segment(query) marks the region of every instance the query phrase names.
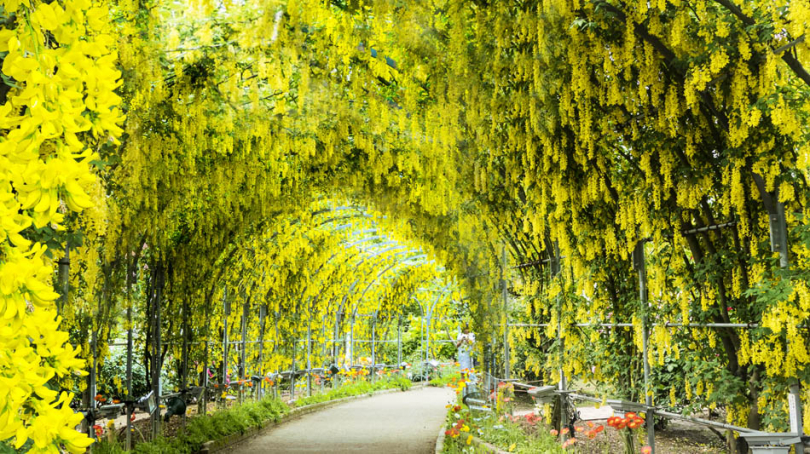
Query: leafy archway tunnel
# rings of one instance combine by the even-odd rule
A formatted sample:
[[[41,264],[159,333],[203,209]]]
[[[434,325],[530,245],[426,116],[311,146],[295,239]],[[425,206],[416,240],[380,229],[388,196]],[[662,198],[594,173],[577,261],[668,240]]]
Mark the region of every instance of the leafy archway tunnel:
[[[3,315],[0,438],[14,445],[80,447],[87,440],[67,429],[75,423],[68,392],[98,385],[73,373],[86,367],[77,358],[101,364],[118,336],[131,329],[156,384],[161,366],[180,356],[192,362],[171,365],[183,378],[205,369],[212,357],[229,357],[207,343],[221,336],[266,336],[272,348],[249,349],[246,343],[229,354],[261,358],[259,369],[278,369],[302,360],[296,341],[306,332],[320,340],[346,329],[348,315],[379,314],[385,323],[363,326],[360,336],[390,330],[420,294],[449,286],[454,318],[468,316],[486,344],[512,353],[501,367],[553,384],[565,376],[598,384],[600,392],[686,410],[721,406],[728,422],[757,429],[786,430],[790,423],[783,404],[789,392],[807,405],[809,376],[807,260],[808,88],[807,11],[799,1],[780,6],[764,0],[738,7],[732,1],[667,1],[561,0],[537,2],[222,2],[4,2],[3,138],[0,156],[0,311]],[[646,258],[646,290],[632,267],[633,254]],[[640,386],[645,361],[652,366],[650,388]]]

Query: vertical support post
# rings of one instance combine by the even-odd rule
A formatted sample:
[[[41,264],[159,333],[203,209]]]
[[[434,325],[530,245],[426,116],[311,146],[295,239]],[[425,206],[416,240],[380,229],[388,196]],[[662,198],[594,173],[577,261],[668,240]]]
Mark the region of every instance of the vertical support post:
[[[433,306],[428,307],[428,314],[427,314],[425,334],[426,338],[425,347],[425,365],[424,369],[426,376],[425,381],[430,382],[430,368],[427,363],[430,361],[430,355],[431,351],[430,346],[430,335],[431,319]]]
[[[376,351],[375,347],[376,341],[376,330],[377,312],[375,311],[372,318],[371,325],[372,325],[371,330],[372,337],[371,342],[372,372],[371,370],[372,377],[371,382],[374,383],[376,379]]]
[[[350,367],[354,365],[355,350],[354,345],[354,333],[355,315],[353,311],[351,319],[350,336]]]
[[[401,313],[398,318],[397,335],[397,367],[400,368],[402,367],[402,341],[401,343],[402,335],[402,318]]]
[[[95,397],[97,394],[97,358],[98,328],[94,327],[95,321],[91,325],[91,340],[90,344],[91,354],[91,361],[92,361],[88,376],[89,388],[91,397]],[[98,319],[98,312],[95,318]]]
[[[780,268],[786,272],[789,268],[789,252],[786,220],[783,203],[779,202],[778,197],[778,193],[774,193],[770,201],[772,203],[766,203],[769,213],[769,221],[771,245],[772,252],[779,252],[780,256]],[[788,398],[790,431],[797,433],[800,439],[798,443],[794,444],[794,449],[796,453],[800,453],[804,452],[804,443],[800,440],[804,433],[803,430],[802,408],[800,384],[796,378],[790,379]]]
[[[557,317],[557,340],[559,347],[559,374],[560,378],[558,387],[560,391],[565,391],[567,387],[567,381],[564,370],[565,356],[565,348],[564,339],[562,335],[563,302],[560,294],[556,295]],[[551,279],[560,279],[561,270],[560,257],[557,242],[547,242],[549,246]],[[567,426],[568,418],[566,404],[567,394],[560,394],[560,429]]]
[[[203,386],[202,395],[202,399],[200,403],[198,408],[201,415],[207,415],[208,389],[209,384],[208,382],[209,376],[208,359],[209,355],[208,328],[206,332],[203,361],[203,376],[201,380],[201,385]]]
[[[247,345],[247,331],[249,304],[249,295],[243,304],[242,325],[240,357],[239,381],[243,380],[247,375],[246,355]],[[244,385],[241,385],[239,395],[241,404],[244,399]]]
[[[508,294],[505,270],[507,265],[506,247],[502,244],[502,259],[500,272],[504,313],[503,317],[504,331],[503,339],[504,351],[504,379],[510,379],[510,360],[509,337],[509,325],[508,302]]]
[[[59,287],[62,292],[58,301],[57,314],[62,314],[65,306],[68,302],[69,290],[69,279],[70,257],[70,249],[66,241],[65,250],[65,255],[58,262],[58,269]]]
[[[265,374],[263,366],[263,351],[264,339],[266,310],[266,305],[262,304],[260,307],[259,335],[258,356],[258,375],[262,377],[257,386],[256,393],[257,400],[263,397],[263,386]]]
[[[189,343],[188,302],[187,298],[183,298],[182,315],[182,334],[183,338],[182,351],[181,353],[182,357],[181,361],[182,365],[181,380],[181,389],[186,389],[188,386],[188,357]],[[187,418],[185,411],[182,416],[182,427],[186,426]]]
[[[307,366],[306,377],[307,395],[310,396],[312,395],[312,374],[311,351],[311,345],[312,341],[311,336],[311,314],[308,318],[307,335],[307,345],[306,358]]]
[[[655,453],[654,412],[652,408],[652,403],[650,376],[649,351],[649,333],[648,312],[647,289],[647,279],[645,263],[644,240],[639,240],[636,244],[633,255],[633,264],[638,274],[639,288],[639,294],[642,313],[642,347],[644,378],[645,404],[649,408],[646,416],[647,436],[647,444],[650,446],[652,454]]]
[[[228,373],[228,350],[229,346],[228,325],[228,318],[230,314],[230,302],[227,296],[227,287],[225,287],[223,291],[223,308],[224,312],[223,325],[223,357],[221,383],[223,389],[223,393],[227,393],[226,389],[226,384],[229,380]],[[223,398],[221,404],[225,406],[225,401]]]
[[[161,367],[162,369],[161,352],[162,348],[161,343],[161,308],[164,273],[163,264],[158,264],[154,274],[155,280],[153,287],[154,321],[153,365],[152,374],[154,396],[157,404],[160,405],[161,399],[162,389],[160,381]],[[160,409],[159,408],[152,414],[152,423],[153,439],[160,435],[161,430]]]
[[[295,396],[295,386],[296,364],[296,356],[297,336],[295,335],[293,336],[292,357],[291,370],[290,381],[291,379],[290,388],[291,400],[294,400]]]
[[[128,286],[127,291],[127,300],[128,304],[127,311],[127,351],[126,374],[126,378],[127,400],[131,400],[135,398],[133,395],[132,380],[132,366],[133,344],[132,317],[132,303],[130,293],[129,294],[130,289]],[[131,450],[132,444],[132,427],[131,414],[126,414],[126,433],[125,450]]]
[[[206,333],[204,349],[203,366],[203,376],[201,382],[203,387],[202,396],[202,401],[200,407],[200,412],[203,416],[207,414],[208,391],[209,381],[209,360],[208,362],[209,354],[209,344],[208,338],[210,331],[210,320],[206,329]]]
[[[335,318],[334,330],[333,347],[333,360],[335,364],[339,364],[338,358],[340,346],[339,339],[339,323],[341,312],[337,311]]]
[[[320,381],[321,392],[324,392],[325,383],[325,379],[327,371],[327,345],[325,331],[326,328],[325,323],[327,317],[327,313],[324,313],[321,324],[322,328],[321,335],[322,340],[321,364],[323,372],[322,373],[323,375]]]

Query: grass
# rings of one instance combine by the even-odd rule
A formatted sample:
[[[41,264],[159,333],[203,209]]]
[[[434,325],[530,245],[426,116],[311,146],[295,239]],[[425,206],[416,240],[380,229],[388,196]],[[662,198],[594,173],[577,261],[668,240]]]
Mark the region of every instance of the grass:
[[[411,388],[412,382],[401,376],[393,376],[378,379],[374,383],[364,380],[355,381],[348,383],[324,393],[321,393],[295,400],[295,406],[299,407],[332,400],[366,394],[381,390],[398,388],[405,391]]]

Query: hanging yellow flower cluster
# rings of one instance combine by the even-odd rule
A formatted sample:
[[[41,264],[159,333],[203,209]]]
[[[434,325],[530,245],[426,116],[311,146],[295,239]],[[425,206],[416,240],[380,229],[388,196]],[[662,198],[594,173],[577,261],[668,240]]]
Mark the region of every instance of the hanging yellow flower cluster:
[[[0,32],[0,49],[4,54],[2,71],[5,84],[2,88],[0,156],[0,311],[3,315],[0,324],[0,440],[14,439],[14,447],[30,446],[31,452],[57,452],[60,446],[71,452],[83,452],[90,439],[72,429],[82,418],[68,406],[71,396],[52,387],[52,378],[80,372],[83,364],[68,341],[68,333],[60,330],[53,302],[59,296],[52,289],[52,252],[44,244],[61,238],[61,228],[67,217],[93,205],[89,192],[94,185],[93,161],[98,158],[95,149],[120,137],[122,117],[118,108],[121,100],[115,93],[121,76],[117,68],[113,39],[109,29],[109,12],[106,6],[89,1],[21,2],[14,0],[2,3],[4,28]]]

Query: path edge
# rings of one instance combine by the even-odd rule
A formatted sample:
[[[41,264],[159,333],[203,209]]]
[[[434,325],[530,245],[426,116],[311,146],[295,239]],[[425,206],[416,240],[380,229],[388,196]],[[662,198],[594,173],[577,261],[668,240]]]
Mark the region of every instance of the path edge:
[[[379,395],[400,392],[406,392],[422,388],[426,385],[414,385],[409,389],[404,391],[398,388],[389,389],[317,403],[301,407],[294,408],[280,418],[278,422],[268,421],[265,425],[249,428],[243,432],[230,435],[216,440],[212,440],[205,442],[195,454],[211,454],[219,452],[243,442],[255,436],[260,435],[269,430],[308,414],[347,402]]]
[[[435,454],[440,454],[443,452],[444,444],[445,436],[446,438],[445,432],[446,430],[444,426],[444,421],[440,427],[438,436],[436,441],[435,450]]]

